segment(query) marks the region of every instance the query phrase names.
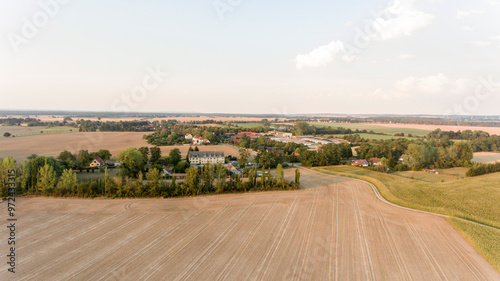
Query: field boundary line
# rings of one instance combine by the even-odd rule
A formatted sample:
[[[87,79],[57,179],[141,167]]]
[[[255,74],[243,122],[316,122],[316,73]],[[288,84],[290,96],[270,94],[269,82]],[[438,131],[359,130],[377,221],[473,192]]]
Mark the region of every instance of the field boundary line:
[[[406,210],[431,215],[437,216],[443,218],[454,218],[466,222],[472,223],[477,225],[482,226],[495,230],[499,231],[500,227],[498,227],[468,219],[452,215],[445,214],[434,212],[417,209],[403,206],[389,201],[383,197],[376,186],[370,182],[353,177],[345,175],[339,175],[320,172],[309,168],[300,167],[303,169],[305,169],[315,173],[330,175],[336,177],[348,179],[356,181],[362,182],[370,186],[374,193],[377,198],[384,203],[389,205],[395,207]]]
[[[451,243],[449,237],[446,236],[446,234],[442,233],[441,228],[436,226],[437,225],[433,225],[436,231],[441,237],[447,246],[464,264],[474,276],[477,280],[489,280],[483,277],[485,276],[474,266],[474,265],[468,258],[461,253],[459,248]]]

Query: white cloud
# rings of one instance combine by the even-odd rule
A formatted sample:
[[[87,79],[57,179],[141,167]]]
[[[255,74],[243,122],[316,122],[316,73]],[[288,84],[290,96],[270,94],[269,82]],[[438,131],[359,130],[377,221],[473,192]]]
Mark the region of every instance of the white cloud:
[[[408,54],[400,54],[399,57],[401,59],[413,59],[414,57],[414,55]]]
[[[487,41],[473,41],[469,42],[476,46],[481,47],[482,47],[490,45],[491,42]]]
[[[500,41],[500,35],[496,36],[493,36],[489,37],[489,40],[494,41]]]
[[[466,79],[452,79],[448,78],[444,73],[438,73],[440,74],[430,76],[418,77],[410,76],[399,81],[395,83],[394,88],[395,91],[400,92],[407,93],[411,95],[422,94],[444,94],[448,93],[457,94],[464,93],[472,89],[472,85],[470,81]]]
[[[324,66],[332,62],[339,61],[350,62],[355,59],[355,56],[349,53],[346,48],[344,43],[341,41],[333,41],[327,45],[321,46],[306,54],[302,54],[297,56],[295,60],[297,69],[300,69],[304,67],[317,67]]]
[[[495,6],[500,6],[500,1],[490,0],[489,3],[490,5]]]
[[[397,0],[385,9],[390,13],[385,13],[386,17],[377,17],[369,24],[377,31],[373,34],[368,34],[375,39],[382,40],[387,40],[399,37],[412,35],[416,31],[430,25],[434,20],[434,15],[417,10],[414,6],[415,0]]]
[[[462,31],[464,31],[469,32],[474,30],[473,28],[467,25],[464,25],[460,27]]]
[[[370,93],[361,94],[361,93],[352,94],[351,98],[358,101],[367,101],[386,100],[403,99],[411,97],[426,96],[430,95],[435,97],[442,96],[459,95],[473,92],[476,85],[471,80],[463,79],[451,79],[442,73],[438,73],[440,74],[420,77],[414,76],[410,76],[396,82],[385,89],[379,88]]]
[[[378,13],[374,14],[373,18],[367,22],[363,30],[359,28],[355,29],[355,34],[351,45],[339,40],[333,41],[326,45],[321,46],[306,54],[299,54],[295,59],[297,69],[305,67],[320,67],[336,61],[350,62],[357,58],[360,52],[369,45],[371,41],[378,40],[388,40],[399,37],[409,36],[418,30],[430,25],[434,21],[434,16],[418,10],[414,7],[415,0],[397,0]]]
[[[472,17],[476,17],[480,15],[484,14],[484,11],[476,10],[463,11],[459,10],[456,14],[456,18],[460,20],[466,19]]]

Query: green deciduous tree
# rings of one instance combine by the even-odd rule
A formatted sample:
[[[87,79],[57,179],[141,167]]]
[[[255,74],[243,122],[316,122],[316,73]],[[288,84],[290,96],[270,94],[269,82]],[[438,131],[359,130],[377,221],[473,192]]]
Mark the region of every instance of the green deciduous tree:
[[[70,193],[75,190],[77,184],[77,180],[76,175],[71,169],[65,169],[59,179],[59,182],[57,183],[56,194],[60,195],[64,195]]]
[[[240,167],[240,168],[244,168],[245,166],[248,162],[249,156],[250,158],[250,153],[245,149],[244,148],[240,148],[238,152],[239,152],[239,157],[237,161]]]
[[[56,174],[52,166],[50,165],[47,162],[39,169],[38,174],[38,180],[36,186],[36,191],[39,192],[39,191],[48,194],[52,192],[57,180],[56,179]]]
[[[158,164],[161,158],[161,149],[157,146],[155,146],[150,148],[151,158],[151,164]]]
[[[177,148],[173,148],[169,153],[169,163],[174,166],[178,164],[181,160],[182,159],[180,150]]]
[[[276,179],[278,186],[283,186],[284,182],[284,172],[283,168],[281,164],[278,164],[276,170]]]
[[[128,148],[128,149],[121,151],[118,156],[118,160],[124,163],[120,167],[123,176],[137,177],[139,172],[143,171],[144,167],[143,156],[136,148]]]

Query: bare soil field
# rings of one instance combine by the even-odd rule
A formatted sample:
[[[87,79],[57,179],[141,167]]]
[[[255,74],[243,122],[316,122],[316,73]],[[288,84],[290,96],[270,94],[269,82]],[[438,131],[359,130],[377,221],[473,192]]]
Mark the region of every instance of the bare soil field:
[[[292,191],[247,193],[171,199],[95,200],[71,199],[21,198],[17,200],[18,228],[16,248],[19,261],[15,280],[291,280],[500,280],[500,274],[442,217],[399,208],[380,201],[367,183],[355,180],[301,169],[303,190]],[[6,263],[1,263],[0,280],[12,280]],[[7,228],[0,228],[0,237],[7,237]],[[5,221],[8,212],[1,212],[0,218]],[[5,258],[7,247],[3,246],[0,253]]]
[[[474,131],[478,130],[487,132],[492,135],[500,135],[500,127],[490,127],[468,126],[462,126],[440,125],[432,125],[410,124],[398,124],[376,123],[368,123],[368,124],[388,127],[395,128],[407,128],[425,130],[430,130],[432,131],[438,129],[438,128],[444,131],[459,131],[469,130]]]
[[[102,149],[108,149],[113,156],[117,156],[122,150],[132,147],[138,148],[144,146],[152,147],[143,138],[142,136],[151,132],[77,132],[73,133],[43,135],[39,135],[16,138],[4,138],[0,139],[0,158],[12,156],[19,162],[23,161],[32,154],[37,154],[41,156],[57,156],[64,150],[68,150],[75,153],[82,149],[92,152]],[[213,150],[222,151],[227,155],[239,155],[237,150],[233,147],[221,145],[215,146],[198,146],[201,151]],[[168,155],[169,151],[174,148],[179,148],[184,158],[186,156],[189,146],[184,146],[162,146],[161,149],[164,156]]]

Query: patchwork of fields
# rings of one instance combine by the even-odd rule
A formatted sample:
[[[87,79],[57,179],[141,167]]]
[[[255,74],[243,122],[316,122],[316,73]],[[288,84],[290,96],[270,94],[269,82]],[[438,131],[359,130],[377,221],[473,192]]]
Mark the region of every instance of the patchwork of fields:
[[[3,136],[6,131],[11,134],[11,138],[16,137],[20,137],[33,136],[45,134],[58,134],[63,133],[78,132],[78,128],[71,127],[67,126],[54,127],[42,126],[27,127],[15,126],[0,126],[0,138],[7,138]]]
[[[403,133],[406,135],[411,134],[415,136],[424,136],[428,134],[431,130],[418,129],[405,127],[406,125],[401,124],[401,126],[397,127],[390,127],[379,125],[360,123],[308,123],[317,127],[326,127],[339,128],[337,127],[347,128],[353,130],[357,129],[362,130],[373,131],[377,133],[384,133],[392,135],[398,133]]]
[[[122,150],[132,147],[138,148],[144,146],[153,147],[143,139],[143,135],[151,132],[79,132],[77,133],[41,135],[19,138],[6,138],[0,139],[0,158],[13,157],[19,162],[23,161],[32,154],[37,154],[41,156],[52,156],[56,157],[64,150],[68,150],[75,153],[82,149],[92,152],[101,149],[108,149],[113,156],[117,156]],[[198,146],[201,151],[215,150],[224,152],[227,155],[233,155],[238,156],[238,150],[231,146],[221,145],[215,146]],[[162,155],[167,156],[170,151],[175,148],[179,148],[183,157],[186,157],[189,145],[181,145],[179,146],[161,146]]]
[[[18,199],[19,228],[17,253],[21,258],[16,280],[284,280],[500,280],[500,275],[444,218],[403,209],[387,204],[377,199],[370,186],[363,182],[302,169],[303,191],[266,192],[169,199],[99,200],[33,198]],[[9,280],[6,263],[0,265],[0,279]],[[5,237],[7,229],[1,228],[0,236]],[[6,213],[2,211],[0,218],[6,220]]]

